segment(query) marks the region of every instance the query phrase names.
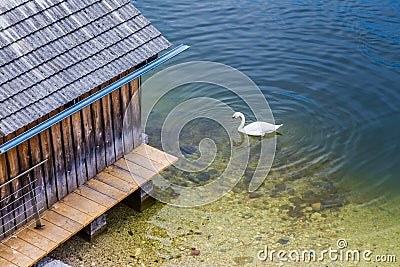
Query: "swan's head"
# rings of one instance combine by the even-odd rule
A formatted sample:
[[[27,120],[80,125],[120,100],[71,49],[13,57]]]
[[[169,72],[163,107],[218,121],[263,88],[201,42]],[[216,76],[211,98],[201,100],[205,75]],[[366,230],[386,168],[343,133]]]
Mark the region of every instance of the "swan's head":
[[[239,116],[240,118],[241,113],[239,112],[235,112],[232,116],[232,122],[234,122]]]

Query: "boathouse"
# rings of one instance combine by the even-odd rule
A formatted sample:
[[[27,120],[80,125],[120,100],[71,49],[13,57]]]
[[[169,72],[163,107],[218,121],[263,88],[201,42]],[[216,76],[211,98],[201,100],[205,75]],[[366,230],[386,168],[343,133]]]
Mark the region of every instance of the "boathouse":
[[[159,53],[171,46],[167,39],[139,12],[129,0],[14,0],[0,2],[0,215],[0,266],[31,266],[74,234],[83,230],[90,234],[97,228],[103,226],[104,214],[108,209],[124,199],[133,197],[140,202],[146,196],[131,175],[137,175],[146,186],[154,175],[168,167],[176,158],[142,143],[142,134],[140,116],[140,76],[186,49],[186,46],[180,46],[159,57]],[[124,117],[128,117],[129,127],[124,127]]]

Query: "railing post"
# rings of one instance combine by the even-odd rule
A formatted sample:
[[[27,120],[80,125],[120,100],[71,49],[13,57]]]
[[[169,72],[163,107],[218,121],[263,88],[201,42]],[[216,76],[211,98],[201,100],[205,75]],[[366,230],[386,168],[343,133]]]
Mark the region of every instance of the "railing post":
[[[44,226],[41,222],[40,217],[39,210],[37,206],[37,202],[36,198],[37,196],[35,190],[36,187],[31,185],[35,182],[31,179],[31,175],[29,174],[28,173],[29,183],[29,189],[31,196],[31,201],[33,208],[34,216],[36,223],[35,229],[40,229],[44,228]]]

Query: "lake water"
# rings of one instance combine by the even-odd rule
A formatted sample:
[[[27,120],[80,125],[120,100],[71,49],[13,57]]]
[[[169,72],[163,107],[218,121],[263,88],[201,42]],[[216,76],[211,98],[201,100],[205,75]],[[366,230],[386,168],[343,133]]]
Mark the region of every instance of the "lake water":
[[[276,121],[284,124],[276,138],[276,155],[269,175],[263,185],[254,193],[249,193],[247,186],[258,155],[254,152],[241,182],[225,197],[219,201],[202,207],[189,209],[158,205],[139,217],[120,206],[111,213],[111,217],[126,213],[125,224],[113,224],[126,229],[136,224],[138,219],[145,219],[137,233],[146,244],[151,243],[139,256],[133,255],[137,244],[121,245],[118,253],[124,254],[121,266],[143,262],[147,264],[223,266],[240,265],[256,266],[264,264],[257,259],[257,251],[269,245],[276,249],[321,249],[335,246],[337,238],[345,238],[352,249],[371,250],[376,254],[397,254],[397,264],[400,260],[400,210],[399,205],[400,187],[400,51],[400,1],[283,1],[229,0],[204,1],[172,0],[160,1],[144,0],[133,3],[175,45],[182,43],[192,46],[189,50],[161,68],[189,61],[212,61],[228,65],[245,73],[258,85],[270,106]],[[208,137],[214,140],[219,150],[215,163],[205,176],[184,172],[175,167],[164,174],[176,182],[205,183],[223,169],[227,138],[226,132],[211,121],[201,120],[188,124],[182,133],[180,142],[188,158],[198,156],[197,147],[201,139]],[[241,109],[242,100],[228,90],[205,84],[185,86],[160,102],[150,118],[149,134],[151,145],[160,146],[159,130],[166,115],[180,100],[206,96],[217,99],[237,110]],[[192,246],[202,251],[198,257],[187,256]],[[352,266],[357,264],[327,260],[334,266]],[[241,111],[251,120],[255,121],[249,109],[243,107]],[[107,235],[100,238],[99,247],[112,237]],[[257,147],[258,139],[251,139],[251,145]],[[290,266],[306,266],[301,263],[294,263]],[[398,266],[391,262],[381,266]],[[232,130],[239,125],[232,124]]]

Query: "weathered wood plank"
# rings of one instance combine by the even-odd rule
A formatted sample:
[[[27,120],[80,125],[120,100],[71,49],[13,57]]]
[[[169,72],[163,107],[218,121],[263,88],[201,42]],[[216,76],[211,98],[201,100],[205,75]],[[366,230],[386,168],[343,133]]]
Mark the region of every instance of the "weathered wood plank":
[[[60,201],[60,202],[65,204],[78,210],[86,214],[90,215],[90,217],[95,218],[99,216],[104,213],[107,209],[107,207],[106,207],[88,199],[74,192],[68,195]]]
[[[12,220],[15,226],[21,224],[25,221],[26,217],[25,216],[25,212],[23,202],[23,198],[21,199],[23,195],[21,189],[21,179],[16,179],[11,184],[11,192],[12,196],[11,200],[13,203],[13,217],[9,218],[11,223]],[[20,174],[20,169],[19,165],[18,152],[17,148],[13,148],[6,153],[6,155],[8,166],[9,179],[12,179]],[[12,134],[7,137],[7,141],[10,140],[16,136],[15,134]]]
[[[139,79],[134,79],[136,80],[131,81],[129,85],[130,85],[131,95],[131,103],[133,115],[132,120],[133,118],[133,125],[132,123],[133,131],[133,144],[134,144],[133,148],[135,148],[141,145],[142,143],[142,138],[141,117],[141,101]]]
[[[65,159],[63,151],[63,141],[61,127],[61,123],[58,123],[50,128],[52,141],[51,140],[52,145],[53,163],[55,167],[55,173],[57,192],[57,196],[59,200],[68,194],[68,190],[67,181],[65,170],[65,164],[64,166]]]
[[[120,160],[115,163],[115,166],[122,168],[129,171],[135,178],[135,181],[138,182],[142,183],[147,181],[152,177],[156,175],[157,173],[132,162],[123,160],[123,161]]]
[[[18,267],[18,266],[5,259],[1,257],[0,258],[0,266],[5,267]]]
[[[25,196],[20,200],[24,202],[25,212],[25,218],[29,218],[34,212],[31,200],[30,188],[26,186],[30,184],[30,180],[33,176],[33,173],[29,173],[28,175],[25,175],[20,178],[21,187],[22,188],[21,194]],[[31,159],[31,155],[29,152],[29,142],[24,142],[17,147],[17,151],[19,163],[19,174],[27,170],[31,167],[30,161]],[[17,135],[20,135],[28,129],[24,127],[18,131],[17,130]]]
[[[45,251],[48,253],[54,249],[57,245],[58,244],[54,242],[42,235],[32,231],[31,230],[27,228],[17,234],[17,237],[24,240],[25,241],[36,247],[40,248],[40,249]]]
[[[64,203],[60,201],[56,203],[49,209],[64,216],[83,225],[87,224],[90,220],[91,216],[83,212]]]
[[[43,164],[43,181],[45,192],[47,202],[46,205],[47,209],[49,207],[57,201],[57,196],[56,179],[54,174],[55,172],[54,165],[54,161],[52,151],[51,138],[51,134],[50,130],[46,130],[39,134],[41,153],[42,151],[42,159],[48,159],[47,163]],[[39,119],[39,124],[41,121]]]
[[[133,153],[136,153],[145,157],[150,158],[152,160],[164,165],[170,165],[176,161],[177,161],[177,157],[174,156],[161,151],[148,145],[144,144],[141,145],[141,146],[136,149]]]
[[[112,207],[115,203],[115,199],[112,198],[87,186],[85,185],[83,185],[81,186],[74,192],[85,197],[97,203],[107,207]]]
[[[106,162],[106,166],[110,166],[111,164],[115,162],[115,152],[114,139],[113,128],[112,117],[111,113],[112,109],[110,97],[109,94],[101,99],[102,108],[104,124],[104,132],[105,146]]]
[[[30,228],[28,229],[36,233],[44,236],[54,242],[58,244],[62,243],[68,239],[73,235],[72,233],[54,224],[53,224],[45,219],[43,219],[43,221],[45,225],[45,229],[36,229],[34,228],[34,224],[28,227]]]
[[[95,136],[95,141],[96,161],[97,173],[101,172],[106,166],[105,149],[104,131],[102,130],[104,129],[103,122],[103,117],[101,105],[101,101],[99,100],[92,104],[92,111],[93,121]]]
[[[81,111],[82,115],[82,119],[84,132],[84,144],[85,156],[87,176],[87,180],[94,177],[97,173],[96,158],[96,147],[94,146],[95,142],[95,133],[93,127],[91,106],[85,108]]]
[[[129,105],[131,100],[131,92],[130,85],[128,84],[121,87],[121,102],[123,121],[123,138],[124,152],[125,154],[129,152],[133,149],[133,112],[132,107],[133,106]],[[125,72],[124,75],[128,74],[130,72]]]
[[[127,193],[139,187],[135,184],[131,183],[129,183],[115,176],[102,172],[97,175],[96,178],[97,179],[102,182],[107,184]]]
[[[125,156],[124,158],[129,161],[141,166],[152,171],[157,172],[161,172],[166,166],[162,164],[152,160],[137,153],[130,153],[126,155]]]
[[[74,230],[76,229],[83,228],[83,224],[81,224],[75,221],[56,212],[52,210],[46,210],[41,216],[44,220],[48,221],[62,228],[67,231],[72,232],[76,231]]]
[[[72,127],[73,137],[73,142],[75,165],[76,170],[77,186],[81,186],[83,184],[87,181],[87,174],[85,158],[84,136],[83,131],[84,131],[82,123],[82,112],[77,112],[71,116]]]
[[[115,162],[114,165],[107,168],[102,172],[107,173],[117,177],[129,183],[134,183],[134,178],[130,172],[129,171],[129,170],[116,167]],[[121,159],[117,162],[123,161],[125,159]]]
[[[20,238],[16,237],[12,237],[7,240],[4,244],[9,247],[25,255],[34,260],[38,258],[40,258],[44,257],[47,253],[47,252],[35,246]],[[0,266],[2,266],[1,263]]]
[[[114,136],[115,154],[116,160],[117,160],[123,157],[124,153],[123,147],[122,132],[122,125],[123,119],[121,105],[121,89],[118,89],[111,94],[112,110],[112,114],[113,132]],[[121,78],[123,77],[118,77]]]
[[[18,266],[28,266],[31,264],[32,260],[32,259],[21,253],[9,247],[4,245],[5,244],[0,244],[0,249],[2,257]]]
[[[76,176],[75,159],[74,150],[74,146],[72,134],[72,125],[71,116],[70,118],[65,119],[61,122],[61,126],[63,139],[63,146],[65,162],[65,169],[67,185],[68,193],[73,192],[78,186]]]
[[[0,193],[0,206],[1,210],[0,215],[2,217],[0,221],[2,227],[0,227],[0,234],[1,232],[0,238],[4,237],[13,227],[14,222],[9,222],[12,217],[12,214],[8,215],[6,215],[13,211],[12,210],[12,206],[7,205],[11,202],[11,198],[9,197],[11,190],[10,191],[10,186],[5,186],[1,188]],[[6,159],[6,155],[1,153],[0,158],[0,184],[2,184],[8,181],[8,177],[9,177],[7,169]],[[4,138],[0,138],[0,144],[4,144]]]
[[[102,193],[114,199],[119,201],[120,200],[126,195],[126,193],[102,182],[98,180],[95,179],[91,179],[85,184],[92,189]]]
[[[38,209],[39,210],[45,208],[46,204],[45,194],[43,190],[44,183],[43,176],[44,178],[43,170],[43,166],[34,169],[32,173],[32,177],[36,182],[32,185],[38,189],[35,189],[37,199]],[[41,150],[40,140],[39,135],[34,135],[29,141],[29,152],[31,156],[31,165],[33,166],[38,164],[43,161]],[[37,124],[36,122],[35,125]]]

